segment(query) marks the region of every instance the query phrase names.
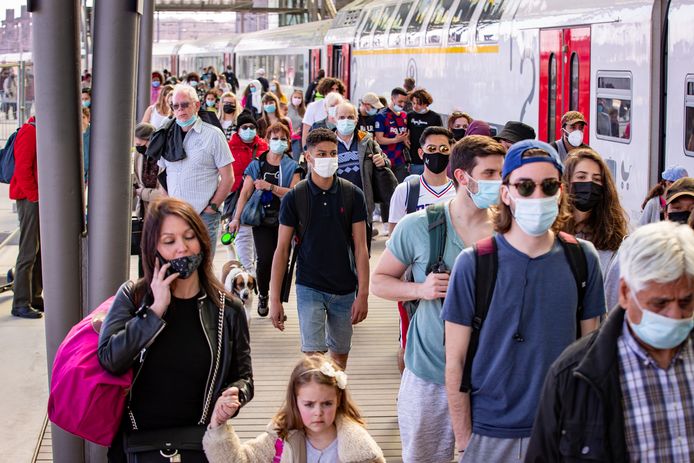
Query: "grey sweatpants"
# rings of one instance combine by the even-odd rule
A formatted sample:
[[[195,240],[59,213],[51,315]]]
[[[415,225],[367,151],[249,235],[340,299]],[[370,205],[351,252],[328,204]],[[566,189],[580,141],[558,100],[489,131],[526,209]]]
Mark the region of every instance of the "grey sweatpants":
[[[406,368],[402,375],[397,404],[398,420],[402,445],[403,463],[450,463],[454,457],[455,440],[449,414],[447,397],[445,386],[429,382],[418,377]]]
[[[496,438],[472,434],[466,450],[461,454],[460,463],[473,463],[477,462],[492,463],[516,463],[524,461],[529,438]]]

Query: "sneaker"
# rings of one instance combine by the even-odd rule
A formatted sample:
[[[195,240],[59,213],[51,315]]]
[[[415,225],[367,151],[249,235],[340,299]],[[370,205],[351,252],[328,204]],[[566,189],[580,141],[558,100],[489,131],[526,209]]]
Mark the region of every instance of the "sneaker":
[[[23,306],[21,307],[13,307],[11,311],[12,315],[20,318],[35,319],[42,318],[42,313],[29,306]]]
[[[259,296],[259,300],[257,309],[258,315],[262,317],[266,317],[269,313],[268,298],[267,296]]]

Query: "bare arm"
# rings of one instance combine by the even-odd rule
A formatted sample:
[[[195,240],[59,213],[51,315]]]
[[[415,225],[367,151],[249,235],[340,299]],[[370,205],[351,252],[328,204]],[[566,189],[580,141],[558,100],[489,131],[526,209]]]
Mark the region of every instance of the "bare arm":
[[[595,317],[590,319],[580,321],[581,336],[585,336],[598,329],[600,322],[601,317]]]
[[[392,254],[387,248],[383,253],[372,276],[372,291],[374,295],[386,299],[396,301],[405,301],[421,299],[431,300],[445,297],[449,279],[449,275],[445,273],[430,273],[424,282],[420,283],[408,282],[401,279],[407,267]]]
[[[230,229],[233,231],[237,231],[240,224],[240,218],[243,210],[250,197],[253,192],[254,188],[254,181],[248,174],[244,179],[244,180],[235,209],[234,217],[230,220]]]
[[[143,122],[150,123],[153,105],[149,106],[148,106],[144,114],[143,115],[141,122]]]
[[[356,324],[361,322],[367,317],[368,311],[369,279],[370,274],[368,248],[366,242],[366,221],[361,221],[352,224],[352,232],[355,249],[355,256],[358,284],[358,290],[357,297],[352,307],[352,324]]]
[[[295,186],[300,180],[300,174],[297,173],[293,175],[292,180],[289,187],[287,188],[275,185],[273,186],[272,191],[275,196],[281,198]]]
[[[302,138],[302,146],[301,148],[303,152],[305,145],[306,147],[306,139],[307,141],[308,134],[311,129],[311,125],[310,125],[303,123]]]
[[[218,205],[222,204],[228,195],[234,182],[234,175],[231,163],[218,169],[221,179],[213,196],[210,200],[210,202]],[[209,213],[215,212],[208,206],[203,210]]]
[[[294,233],[294,228],[280,224],[278,232],[278,240],[272,263],[270,287],[270,306],[269,315],[274,326],[280,330],[284,330],[284,311],[281,300],[282,284],[287,268],[292,237]]]
[[[449,406],[450,416],[458,450],[463,450],[467,447],[472,431],[470,403],[470,394],[460,392],[461,381],[471,334],[471,327],[445,321],[445,338],[446,342],[445,349],[446,356],[445,377],[445,382]]]

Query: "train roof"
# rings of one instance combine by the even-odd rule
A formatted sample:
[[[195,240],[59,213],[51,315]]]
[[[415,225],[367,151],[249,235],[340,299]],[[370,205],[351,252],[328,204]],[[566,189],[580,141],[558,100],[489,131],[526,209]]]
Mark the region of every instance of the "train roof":
[[[191,41],[181,42],[180,46],[177,51],[177,55],[200,55],[226,53],[230,52],[242,38],[240,34],[222,37],[208,37]]]
[[[333,23],[332,19],[323,21],[313,22],[244,34],[236,46],[234,52],[246,52],[266,50],[274,50],[288,48],[319,46],[323,45],[325,34]]]

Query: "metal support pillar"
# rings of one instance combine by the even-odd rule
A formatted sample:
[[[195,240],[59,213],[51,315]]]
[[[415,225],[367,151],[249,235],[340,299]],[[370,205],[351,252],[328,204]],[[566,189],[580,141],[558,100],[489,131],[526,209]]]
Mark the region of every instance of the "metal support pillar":
[[[139,0],[97,1],[94,8],[93,39],[93,73],[91,137],[88,209],[88,307],[92,309],[114,294],[129,275],[129,249],[132,188],[131,175],[131,155],[134,120],[135,92],[136,55],[141,6]],[[105,449],[94,445],[88,445],[89,463],[105,461]]]
[[[26,62],[22,60],[19,63],[17,81],[17,103],[15,115],[19,127],[28,119],[28,114],[26,111],[26,85],[28,80],[26,74]]]
[[[33,15],[33,43],[41,45],[33,47],[37,125],[37,142],[39,181],[41,237],[45,310],[46,347],[49,378],[57,348],[71,327],[79,321],[82,315],[81,286],[81,259],[80,238],[84,228],[81,157],[81,126],[79,77],[80,73],[79,16],[79,0],[31,0],[28,9]],[[80,463],[84,461],[83,441],[52,425],[53,462],[58,463]]]
[[[150,104],[151,71],[152,67],[152,52],[153,32],[154,10],[154,0],[143,0],[143,12],[140,23],[140,27],[137,68],[138,68],[137,85],[137,121],[141,120],[145,111]]]

